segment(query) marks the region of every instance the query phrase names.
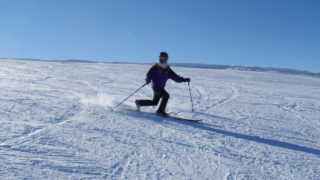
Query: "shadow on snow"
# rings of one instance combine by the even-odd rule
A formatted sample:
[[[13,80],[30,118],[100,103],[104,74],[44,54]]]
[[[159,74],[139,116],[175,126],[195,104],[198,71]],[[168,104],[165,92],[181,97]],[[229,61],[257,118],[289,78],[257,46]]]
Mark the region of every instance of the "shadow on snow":
[[[204,123],[199,123],[182,121],[178,120],[170,119],[170,121],[179,123],[190,126],[197,129],[204,130],[210,132],[221,134],[223,135],[246,140],[264,144],[277,147],[283,148],[295,151],[298,151],[315,155],[320,156],[320,150],[307,147],[290,143],[281,141],[263,138],[256,136],[249,135],[237,133],[221,129],[218,129],[217,127],[210,124]],[[138,118],[142,118],[146,119],[151,120],[158,123],[163,122],[163,120],[169,120],[164,118],[146,114],[138,114],[138,112],[130,111],[124,112],[120,112],[133,117]],[[226,118],[218,116],[212,116],[212,118],[225,119],[227,119]]]
[[[237,133],[232,132],[220,129],[209,127],[212,126],[208,124],[204,124],[202,125],[191,125],[194,127],[204,130],[229,136],[240,139],[242,139],[255,142],[269,145],[287,149],[297,151],[313,154],[319,156],[320,156],[320,150],[306,147],[290,143],[270,139],[262,138],[258,136],[254,136]]]

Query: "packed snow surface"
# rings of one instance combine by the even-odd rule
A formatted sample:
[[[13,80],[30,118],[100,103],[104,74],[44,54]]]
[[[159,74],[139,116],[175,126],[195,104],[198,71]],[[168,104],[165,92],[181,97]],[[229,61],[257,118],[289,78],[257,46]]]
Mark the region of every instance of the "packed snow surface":
[[[191,88],[195,112],[191,111],[188,83],[176,83],[169,80],[166,88],[170,95],[167,112],[172,112],[175,116],[202,119],[203,123],[194,123],[175,120],[135,112],[134,99],[151,99],[153,94],[149,84],[114,111],[110,109],[144,84],[145,75],[151,65],[96,63],[24,61],[3,59],[0,62],[0,172],[1,179],[174,179],[320,179],[320,78],[300,75],[224,69],[209,69],[173,67],[174,72],[182,76],[191,78]],[[141,107],[142,111],[154,112],[157,107]]]

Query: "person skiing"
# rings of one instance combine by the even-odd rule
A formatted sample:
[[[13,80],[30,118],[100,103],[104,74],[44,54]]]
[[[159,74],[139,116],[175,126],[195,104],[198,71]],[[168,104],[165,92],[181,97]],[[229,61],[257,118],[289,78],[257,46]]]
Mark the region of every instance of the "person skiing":
[[[159,58],[159,62],[152,66],[146,75],[146,84],[149,84],[152,80],[152,88],[154,93],[153,98],[152,100],[136,100],[135,103],[137,107],[137,110],[140,111],[140,107],[143,106],[155,106],[159,104],[160,98],[162,99],[157,111],[156,112],[157,115],[163,116],[167,116],[170,115],[166,113],[165,110],[168,100],[170,96],[166,90],[164,89],[167,81],[169,79],[171,79],[179,83],[184,82],[190,82],[190,78],[184,78],[176,74],[170,67],[167,62],[169,57],[168,58],[168,53],[164,52],[161,52]]]

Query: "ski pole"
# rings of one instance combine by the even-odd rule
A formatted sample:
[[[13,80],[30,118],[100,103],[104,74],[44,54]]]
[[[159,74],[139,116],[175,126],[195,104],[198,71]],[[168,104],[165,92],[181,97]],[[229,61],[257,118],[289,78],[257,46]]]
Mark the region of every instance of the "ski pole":
[[[146,83],[144,84],[138,89],[126,98],[116,106],[112,108],[112,112],[114,110],[124,102],[136,93],[146,85],[148,84]]]
[[[189,90],[190,98],[192,106],[192,113],[194,110],[193,101],[190,87],[190,82],[188,82]]]

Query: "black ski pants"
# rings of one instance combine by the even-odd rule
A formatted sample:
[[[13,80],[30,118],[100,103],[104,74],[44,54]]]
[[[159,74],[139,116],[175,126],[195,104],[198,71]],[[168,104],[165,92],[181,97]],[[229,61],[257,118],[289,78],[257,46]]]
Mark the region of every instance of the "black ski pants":
[[[139,100],[140,107],[141,106],[156,106],[159,102],[161,97],[161,99],[162,99],[159,107],[157,111],[158,112],[165,112],[165,109],[167,105],[168,100],[170,97],[170,96],[167,92],[163,87],[159,87],[155,86],[157,87],[153,87],[154,94],[153,96],[153,100]]]

